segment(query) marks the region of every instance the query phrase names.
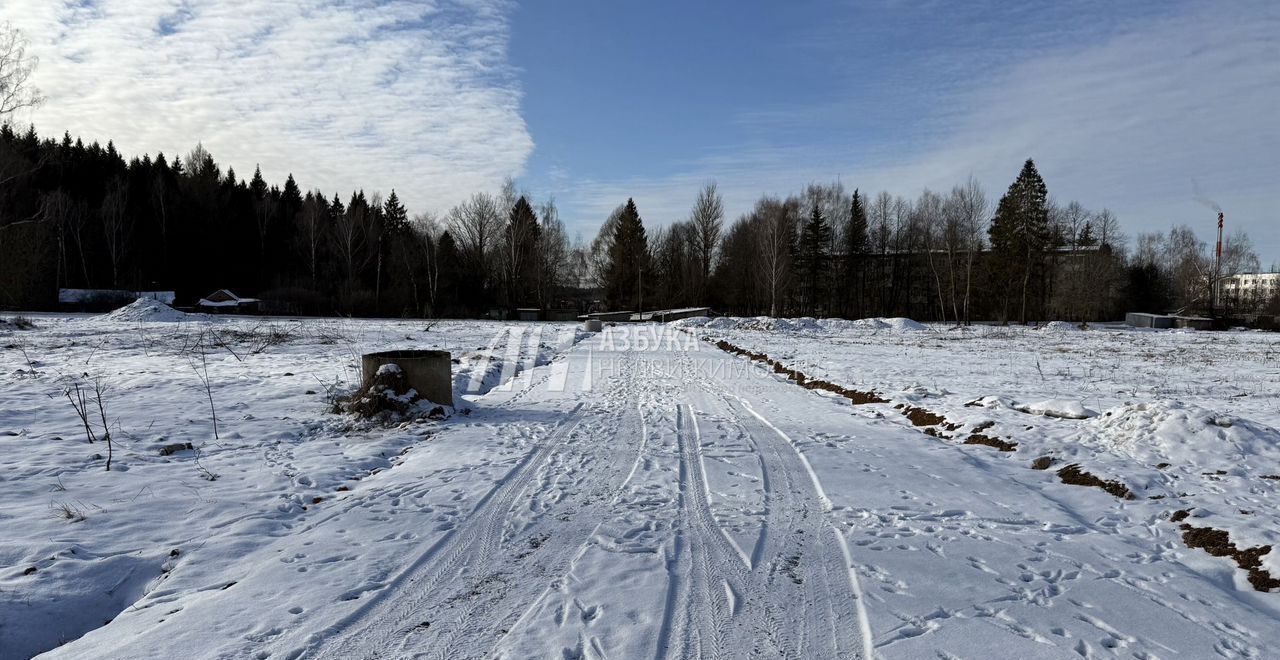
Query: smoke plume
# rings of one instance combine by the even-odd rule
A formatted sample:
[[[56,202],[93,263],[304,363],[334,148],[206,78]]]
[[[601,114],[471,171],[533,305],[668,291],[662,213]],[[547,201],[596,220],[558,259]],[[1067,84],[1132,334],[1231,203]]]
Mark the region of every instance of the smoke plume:
[[[1204,195],[1195,179],[1192,179],[1193,193],[1193,197],[1195,201],[1218,213],[1223,213],[1223,209],[1218,203]]]

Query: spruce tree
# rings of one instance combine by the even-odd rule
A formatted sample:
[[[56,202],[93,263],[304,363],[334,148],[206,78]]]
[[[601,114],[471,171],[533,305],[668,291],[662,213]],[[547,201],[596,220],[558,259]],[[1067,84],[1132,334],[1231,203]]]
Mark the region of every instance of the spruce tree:
[[[504,238],[504,274],[507,299],[508,304],[514,306],[523,306],[529,304],[535,297],[536,270],[539,235],[539,228],[536,215],[525,197],[521,195],[514,204],[510,211]]]
[[[303,207],[303,196],[299,187],[290,173],[279,196],[278,207],[279,230],[272,249],[279,255],[283,262],[287,264],[287,256],[288,248],[296,239],[299,229],[298,216]]]
[[[253,194],[255,200],[262,200],[266,198],[267,194],[268,186],[263,177],[259,166],[256,166],[254,174],[249,185],[249,189]]]
[[[329,206],[330,210],[330,217],[331,221],[336,222],[339,218],[345,214],[345,208],[339,196],[336,192]]]
[[[409,226],[407,212],[405,208],[401,203],[394,189],[392,189],[391,193],[384,202],[383,209],[383,220],[390,233],[395,234],[407,230]]]
[[[844,276],[845,284],[851,294],[853,308],[856,316],[861,315],[863,304],[863,293],[866,255],[868,247],[868,219],[859,190],[855,189],[852,198],[849,223],[844,236],[844,257],[845,271]]]
[[[1020,291],[1020,322],[1026,324],[1028,316],[1028,301],[1032,284],[1043,267],[1043,254],[1050,237],[1047,188],[1032,159],[1028,159],[1017,177],[1000,201],[988,232],[991,241],[992,271],[997,286],[1003,293],[1002,321],[1008,321],[1011,292]]]
[[[291,173],[288,176],[282,192],[282,199],[285,204],[295,209],[300,208],[303,202],[302,195],[300,189]]]
[[[645,284],[644,279],[648,273],[648,247],[646,234],[641,217],[633,200],[629,198],[619,218],[608,252],[608,275],[606,279],[606,297],[615,310],[643,311]]]
[[[829,271],[828,264],[830,254],[831,232],[830,226],[817,204],[813,204],[809,219],[801,229],[797,250],[797,264],[801,281],[801,292],[803,308],[812,313],[816,311],[824,298]]]
[[[432,286],[435,305],[435,315],[452,314],[458,310],[461,297],[459,290],[460,285],[465,279],[462,267],[462,259],[455,240],[447,229],[441,235],[436,247],[435,277]]]

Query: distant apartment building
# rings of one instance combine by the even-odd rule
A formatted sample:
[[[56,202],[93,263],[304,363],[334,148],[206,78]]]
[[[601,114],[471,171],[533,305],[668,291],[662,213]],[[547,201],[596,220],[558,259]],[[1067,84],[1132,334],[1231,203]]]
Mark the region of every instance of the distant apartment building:
[[[1254,311],[1266,306],[1280,291],[1280,273],[1245,273],[1223,277],[1219,285],[1219,298],[1229,308]]]

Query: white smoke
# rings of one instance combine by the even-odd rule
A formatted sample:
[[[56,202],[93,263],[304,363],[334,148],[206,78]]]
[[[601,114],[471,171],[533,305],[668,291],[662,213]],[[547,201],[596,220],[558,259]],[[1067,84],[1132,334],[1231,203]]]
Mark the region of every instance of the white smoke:
[[[1213,210],[1218,213],[1223,213],[1223,209],[1218,203],[1204,195],[1195,179],[1192,179],[1193,193],[1193,197],[1195,201]]]

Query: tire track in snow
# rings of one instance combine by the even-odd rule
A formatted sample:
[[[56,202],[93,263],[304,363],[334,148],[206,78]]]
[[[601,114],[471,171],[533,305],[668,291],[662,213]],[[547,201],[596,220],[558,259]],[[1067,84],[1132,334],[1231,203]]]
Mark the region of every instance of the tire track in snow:
[[[609,448],[593,441],[599,437],[618,437],[626,435],[620,428],[629,417],[612,419],[612,424],[587,438],[587,444],[597,451],[590,451],[578,461],[585,479],[572,492],[573,499],[550,509],[540,520],[510,539],[512,543],[488,551],[496,560],[476,564],[486,575],[476,575],[481,583],[492,575],[510,578],[493,584],[491,591],[478,596],[465,582],[457,595],[457,607],[448,624],[439,626],[440,636],[425,642],[437,658],[488,657],[505,635],[532,611],[549,590],[563,587],[576,560],[589,545],[626,483],[626,462],[610,461]]]
[[[432,658],[485,657],[550,588],[563,583],[582,547],[590,543],[608,507],[618,498],[626,479],[622,474],[624,464],[613,459],[612,446],[596,439],[619,437],[628,417],[613,415],[615,408],[629,409],[637,394],[633,356],[620,354],[623,371],[592,411],[605,425],[585,435],[585,443],[563,443],[557,455],[541,463],[530,479],[544,475],[542,485],[558,490],[563,484],[574,488],[569,497],[560,498],[514,537],[508,533],[514,526],[512,506],[507,508],[499,535],[485,537],[489,543],[476,552],[475,575],[468,576],[436,607],[456,610],[448,620],[401,646],[428,648]],[[566,484],[558,479],[570,471],[584,476],[575,484]],[[506,540],[526,539],[526,545],[506,544]],[[529,499],[543,498],[547,493],[534,490]]]
[[[492,548],[494,536],[501,536],[507,515],[518,496],[525,491],[537,471],[568,439],[584,420],[581,411],[584,404],[579,403],[558,424],[541,446],[532,451],[503,478],[501,483],[484,497],[468,517],[427,548],[403,571],[367,602],[331,627],[324,638],[312,640],[304,647],[285,655],[295,658],[305,654],[320,658],[379,657],[379,653],[369,648],[386,648],[424,619],[421,612],[441,583],[455,577],[459,569],[473,559],[478,548]],[[409,630],[403,627],[410,621]]]
[[[729,390],[728,383],[707,376],[686,354],[677,352],[665,364],[677,373],[637,369],[632,354],[623,353],[610,391],[596,393],[556,427],[542,446],[529,453],[456,529],[438,541],[368,603],[303,648],[319,657],[480,657],[497,653],[509,631],[532,624],[531,615],[559,583],[561,589],[615,506],[643,458],[648,435],[643,405],[636,401],[639,392],[667,388],[679,403],[660,422],[673,425],[679,458],[678,519],[666,564],[669,581],[656,657],[776,657],[799,658],[869,657],[870,634],[847,544],[826,517],[830,506],[817,475],[788,436]],[[759,539],[749,556],[718,522],[702,449],[704,444],[740,443],[759,460],[765,501]],[[522,527],[516,527],[520,500],[539,496],[550,502]],[[598,639],[586,633],[578,651],[591,654],[608,652]],[[706,436],[698,416],[722,417],[729,424]],[[632,430],[640,430],[635,454],[618,452]],[[850,621],[856,617],[864,644],[859,650]],[[521,543],[537,538],[536,547],[521,547]]]
[[[832,508],[819,477],[789,436],[752,407],[748,401],[701,373],[695,385],[718,402],[707,407],[719,410],[741,430],[742,436],[759,457],[766,491],[766,511],[752,572],[752,582],[745,587],[748,598],[745,627],[781,639],[781,657],[874,657],[871,631],[858,578],[845,539],[826,513]],[[858,622],[858,640],[853,639],[846,619],[853,618]]]
[[[537,449],[516,478],[509,478],[485,513],[463,523],[465,536],[448,548],[448,553],[425,567],[410,589],[380,594],[381,607],[375,606],[357,614],[364,627],[344,633],[338,642],[319,649],[317,657],[480,657],[486,655],[547,590],[546,584],[560,582],[571,571],[572,561],[590,541],[610,505],[617,500],[628,464],[614,459],[613,446],[595,439],[618,437],[627,420],[612,413],[621,402],[634,400],[636,391],[634,360],[624,354],[619,358],[624,371],[587,411],[575,407],[576,418],[571,429]],[[518,501],[527,497],[553,502],[528,526],[511,535]],[[549,497],[537,487],[559,489],[567,483],[557,478],[571,473],[583,475],[567,497]],[[584,648],[599,646],[593,638]]]
[[[503,627],[504,632],[486,653],[486,657],[493,657],[512,631],[519,629],[528,622],[537,611],[542,602],[551,592],[564,583],[575,565],[592,546],[601,528],[609,521],[607,516],[601,516],[591,532],[587,540],[581,543],[577,551],[572,557],[566,570],[562,572],[558,579],[550,584],[531,602],[525,606],[509,625]],[[637,404],[636,408],[640,421],[640,440],[637,447],[636,456],[629,471],[615,490],[614,496],[609,503],[609,508],[616,508],[622,496],[637,472],[649,448],[647,423],[643,416],[643,412]]]
[[[865,600],[847,540],[837,525],[825,515],[832,510],[832,503],[826,494],[818,475],[793,439],[752,407],[746,399],[736,397],[747,412],[783,440],[790,450],[789,456],[797,459],[810,480],[816,496],[822,504],[821,516],[826,527],[835,538],[843,560],[844,574],[853,597],[862,645],[862,656],[869,659],[874,657],[874,641],[865,604]]]
[[[674,544],[679,551],[669,566],[671,590],[677,593],[667,601],[669,610],[663,620],[672,622],[668,635],[664,624],[663,638],[672,640],[664,648],[660,643],[658,658],[733,657],[795,658],[791,634],[777,613],[781,608],[767,591],[766,567],[746,556],[715,518],[701,447],[705,443],[693,404],[707,412],[716,409],[721,389],[699,377],[696,366],[688,355],[680,355],[677,372],[662,374],[680,383],[677,398],[686,402],[677,404],[675,421],[680,459],[680,532]],[[755,453],[759,452],[750,436],[742,435]],[[764,529],[755,554],[767,543]]]
[[[689,586],[684,591],[685,601],[682,610],[684,614],[678,658],[699,657],[723,658],[727,655],[729,618],[734,608],[729,594],[734,593],[734,583],[744,585],[748,576],[746,559],[716,521],[710,506],[710,494],[701,452],[701,438],[693,418],[692,408],[687,403],[677,404],[675,421],[678,444],[680,452],[681,534],[688,536],[684,553],[687,565],[683,572],[688,578]]]

